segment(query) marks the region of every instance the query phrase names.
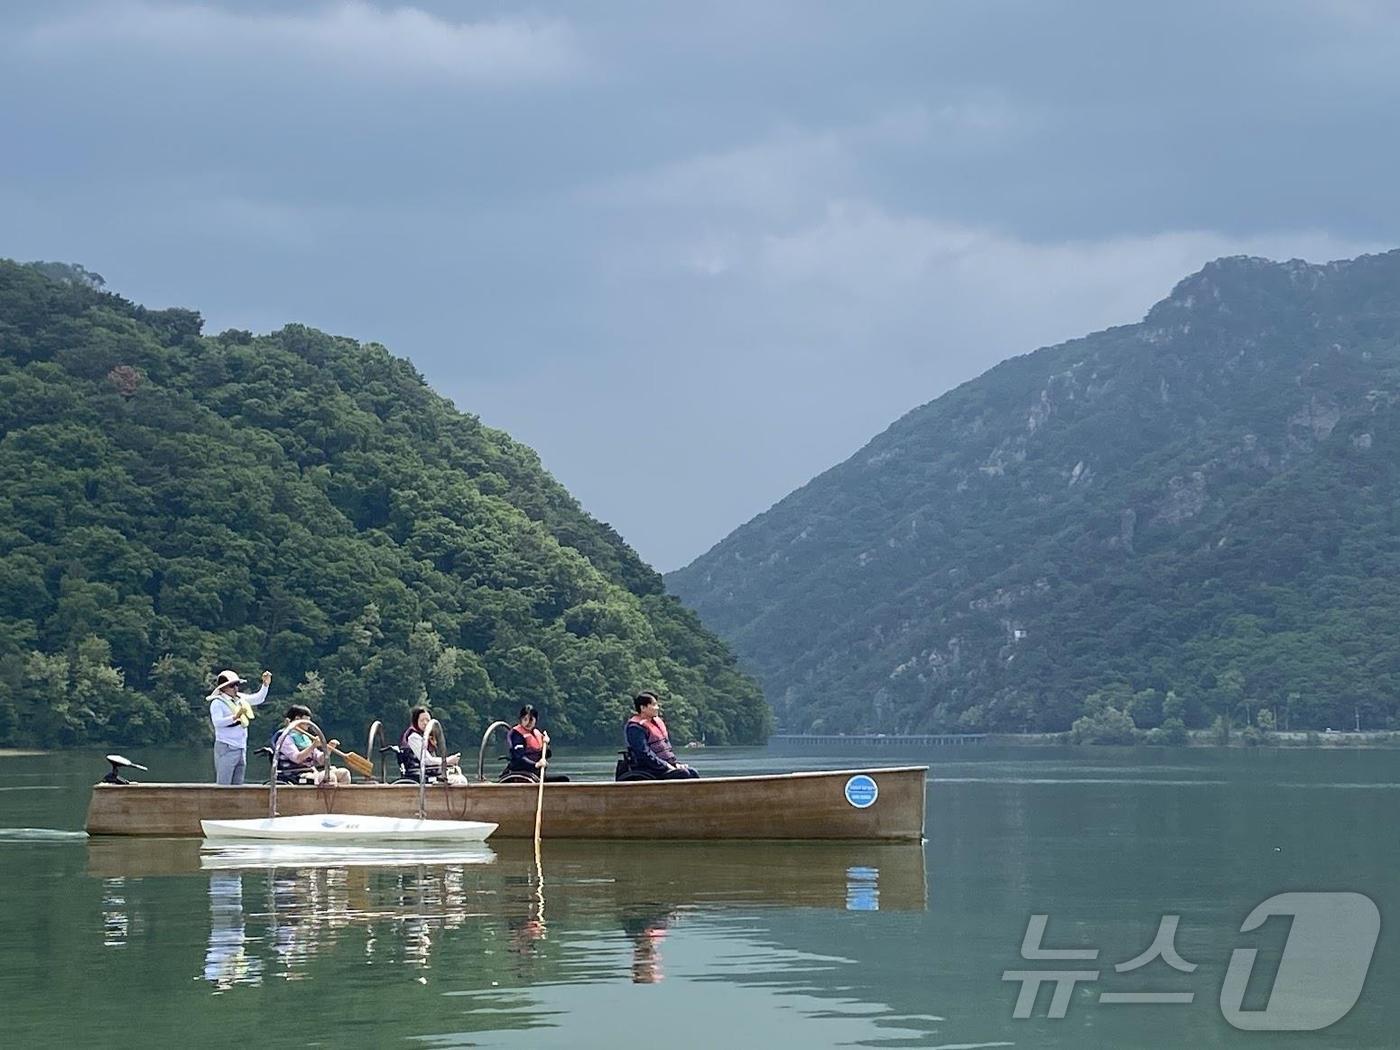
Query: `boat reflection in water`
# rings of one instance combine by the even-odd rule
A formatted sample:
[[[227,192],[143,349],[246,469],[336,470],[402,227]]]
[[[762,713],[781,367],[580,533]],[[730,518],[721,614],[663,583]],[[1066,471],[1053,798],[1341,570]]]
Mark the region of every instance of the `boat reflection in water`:
[[[431,846],[389,848],[346,844],[319,844],[311,846],[285,842],[262,842],[250,841],[203,845],[199,852],[199,868],[206,871],[251,870],[271,868],[312,869],[329,868],[382,868],[490,864],[497,856],[484,842],[449,847]]]
[[[338,969],[361,965],[479,967],[510,984],[555,977],[577,957],[576,944],[602,936],[627,950],[628,959],[605,953],[638,985],[662,980],[665,944],[679,925],[767,908],[809,908],[839,911],[923,911],[927,903],[923,849],[913,844],[707,842],[545,842],[541,880],[529,842],[501,841],[490,846],[394,848],[253,843],[208,848],[196,840],[98,838],[89,842],[88,874],[105,879],[126,879],[128,911],[160,908],[162,886],[207,880],[210,932],[202,975],[219,990],[270,979],[306,979],[321,965]],[[596,966],[601,953],[588,952],[588,965]]]

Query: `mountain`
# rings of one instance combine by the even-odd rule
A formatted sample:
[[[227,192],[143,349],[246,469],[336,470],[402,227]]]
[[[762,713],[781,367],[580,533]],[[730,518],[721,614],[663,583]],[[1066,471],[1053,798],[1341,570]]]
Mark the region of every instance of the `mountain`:
[[[761,741],[770,718],[758,687],[610,527],[594,520],[543,469],[535,453],[435,395],[411,366],[382,348],[292,325],[263,338],[235,329],[209,338],[192,310],[150,310],[103,291],[101,276],[62,263],[27,267],[0,260],[0,745],[206,740],[205,694],[219,668],[274,672],[273,709],[295,697],[310,704],[326,728],[353,740],[377,717],[397,733],[411,705],[427,698],[457,743],[468,745],[491,718],[512,718],[522,701],[538,704],[556,740],[616,741],[633,692],[648,686],[663,693],[675,734],[723,742]]]
[[[1400,726],[1400,392],[1400,251],[1325,265],[1226,257],[1185,279],[1139,323],[1115,328],[1009,360],[903,417],[845,462],[825,472],[667,579],[669,586],[733,647],[763,683],[782,728],[834,731],[1065,730],[1079,715],[1121,711],[1142,727],[1248,720],[1264,709],[1280,728]]]

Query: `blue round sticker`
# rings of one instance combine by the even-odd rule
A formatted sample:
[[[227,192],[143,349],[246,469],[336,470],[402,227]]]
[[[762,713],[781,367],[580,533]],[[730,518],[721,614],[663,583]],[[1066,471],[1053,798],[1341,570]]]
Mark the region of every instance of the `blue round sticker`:
[[[844,788],[845,797],[849,804],[856,808],[863,809],[872,806],[878,798],[878,787],[875,781],[869,775],[859,774],[848,779]]]

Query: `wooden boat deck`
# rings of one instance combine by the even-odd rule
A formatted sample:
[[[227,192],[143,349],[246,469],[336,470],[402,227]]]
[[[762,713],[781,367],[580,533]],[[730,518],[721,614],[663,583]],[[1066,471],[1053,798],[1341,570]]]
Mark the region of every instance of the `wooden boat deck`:
[[[580,782],[545,785],[542,835],[554,839],[762,839],[918,841],[924,836],[926,766],[903,767],[706,778],[686,781]],[[92,835],[199,837],[201,819],[248,819],[268,816],[268,785],[148,784],[111,785],[99,782],[93,789],[85,828]],[[433,784],[426,789],[426,816],[431,819],[486,821],[500,825],[493,838],[532,838],[537,785],[484,783],[461,785]],[[415,785],[358,784],[339,787],[278,787],[278,815],[333,813],[402,817],[417,816],[419,791]],[[846,799],[847,781],[863,774],[878,785],[878,798],[866,808],[858,808]]]

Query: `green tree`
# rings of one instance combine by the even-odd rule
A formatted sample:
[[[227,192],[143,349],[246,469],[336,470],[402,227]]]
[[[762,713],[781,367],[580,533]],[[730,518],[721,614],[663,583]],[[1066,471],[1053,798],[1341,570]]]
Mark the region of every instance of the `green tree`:
[[[1083,703],[1081,716],[1071,726],[1071,740],[1078,744],[1130,744],[1136,741],[1136,727],[1131,716],[1111,704],[1112,694],[1108,692],[1096,692],[1086,697]]]

